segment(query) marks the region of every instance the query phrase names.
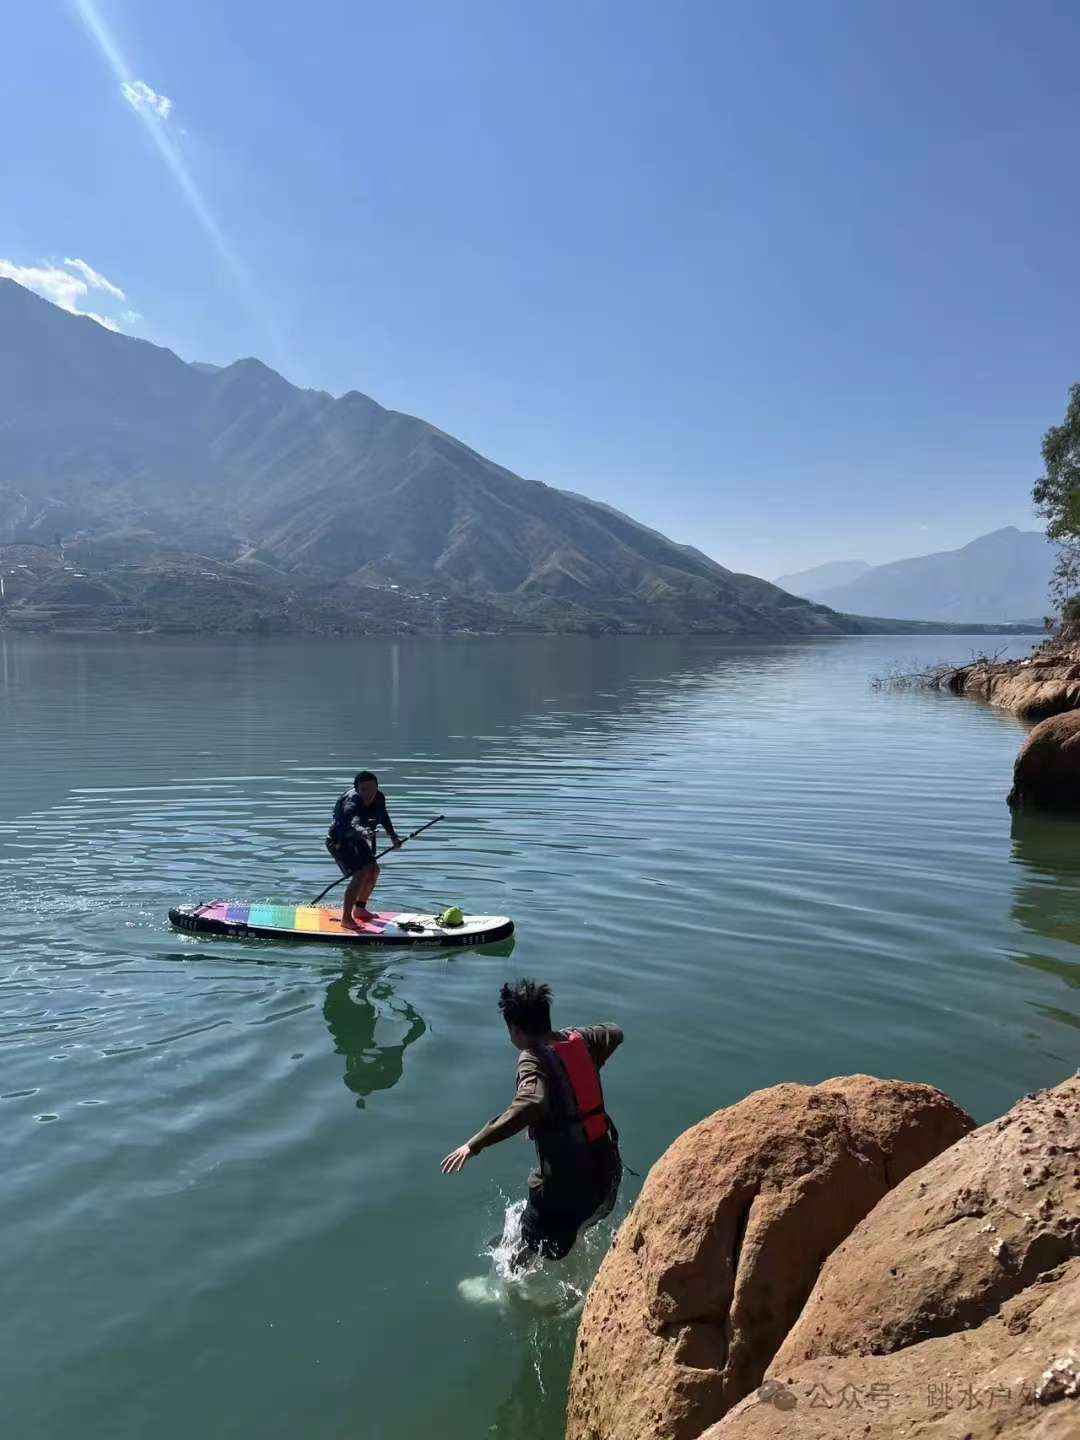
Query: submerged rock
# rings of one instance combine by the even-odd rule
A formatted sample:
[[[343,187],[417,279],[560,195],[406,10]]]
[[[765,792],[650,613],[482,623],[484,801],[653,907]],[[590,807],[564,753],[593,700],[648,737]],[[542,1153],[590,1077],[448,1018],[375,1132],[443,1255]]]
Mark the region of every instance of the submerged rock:
[[[1046,719],[1031,730],[1015,761],[1013,788],[1008,798],[1011,806],[1018,807],[1025,806],[1063,810],[1080,810],[1080,710]]]
[[[579,1330],[568,1403],[567,1440],[690,1440],[754,1389],[807,1298],[823,1262],[890,1189],[969,1131],[974,1122],[946,1096],[931,1086],[854,1075],[811,1087],[787,1083],[759,1092],[713,1115],[682,1135],[653,1167],[590,1292]]]

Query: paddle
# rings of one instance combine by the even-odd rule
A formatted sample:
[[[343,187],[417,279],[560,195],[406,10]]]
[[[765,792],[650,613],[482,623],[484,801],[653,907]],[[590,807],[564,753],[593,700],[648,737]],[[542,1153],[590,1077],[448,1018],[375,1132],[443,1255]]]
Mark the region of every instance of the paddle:
[[[401,839],[402,846],[436,824],[445,819],[445,815],[439,815]],[[321,899],[339,884],[350,878],[346,875],[342,875],[327,886],[310,904],[317,905]],[[375,852],[373,857],[376,861],[389,853],[396,847],[386,846],[382,851]]]

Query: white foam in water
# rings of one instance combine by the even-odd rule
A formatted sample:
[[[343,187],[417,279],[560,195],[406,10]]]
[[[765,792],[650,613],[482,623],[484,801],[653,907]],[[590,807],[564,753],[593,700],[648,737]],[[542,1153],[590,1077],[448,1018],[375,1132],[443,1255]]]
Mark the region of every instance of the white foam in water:
[[[546,1262],[535,1256],[518,1269],[512,1263],[521,1248],[521,1220],[526,1201],[516,1200],[506,1204],[501,1235],[480,1253],[491,1260],[491,1267],[487,1274],[463,1278],[457,1286],[462,1298],[472,1304],[545,1313],[568,1319],[581,1309],[590,1283],[610,1242],[612,1227],[608,1221],[592,1227],[582,1235],[568,1257],[560,1262]]]

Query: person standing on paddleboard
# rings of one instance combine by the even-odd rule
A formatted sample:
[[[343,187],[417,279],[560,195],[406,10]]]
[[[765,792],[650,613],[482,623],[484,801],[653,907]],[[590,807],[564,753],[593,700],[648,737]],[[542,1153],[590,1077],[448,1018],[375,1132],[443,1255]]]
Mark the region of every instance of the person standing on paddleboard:
[[[523,980],[502,986],[498,1003],[512,1043],[519,1052],[516,1095],[508,1108],[442,1161],[442,1174],[455,1175],[476,1153],[528,1128],[537,1150],[538,1168],[528,1178],[528,1199],[522,1218],[522,1249],[512,1262],[517,1266],[536,1253],[547,1259],[561,1259],[568,1254],[582,1230],[608,1215],[614,1206],[623,1172],[616,1130],[605,1110],[598,1071],[623,1041],[623,1030],[611,1023],[555,1032],[551,1026],[552,992],[549,985]]]
[[[350,877],[342,907],[342,926],[358,929],[357,919],[371,919],[367,905],[379,877],[380,869],[375,859],[375,834],[379,825],[384,829],[396,850],[402,843],[389,816],[384,795],[379,788],[377,776],[365,769],[355,776],[353,788],[345,792],[335,804],[332,822],[326,840],[326,846],[342,873]]]

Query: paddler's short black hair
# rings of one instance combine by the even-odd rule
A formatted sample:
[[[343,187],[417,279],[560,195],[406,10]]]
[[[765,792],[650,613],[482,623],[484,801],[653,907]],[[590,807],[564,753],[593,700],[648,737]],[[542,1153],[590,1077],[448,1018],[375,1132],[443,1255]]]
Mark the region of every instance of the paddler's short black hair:
[[[499,1008],[508,1027],[515,1026],[529,1035],[545,1035],[551,1030],[550,1010],[553,994],[549,985],[522,978],[514,984],[506,983],[500,989]]]
[[[358,790],[363,783],[368,782],[373,782],[378,785],[378,777],[372,772],[368,770],[363,770],[354,776],[354,788]]]

